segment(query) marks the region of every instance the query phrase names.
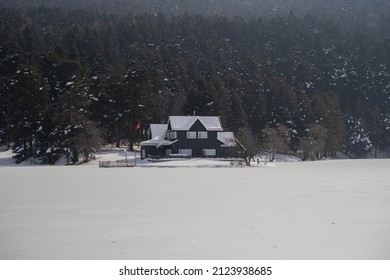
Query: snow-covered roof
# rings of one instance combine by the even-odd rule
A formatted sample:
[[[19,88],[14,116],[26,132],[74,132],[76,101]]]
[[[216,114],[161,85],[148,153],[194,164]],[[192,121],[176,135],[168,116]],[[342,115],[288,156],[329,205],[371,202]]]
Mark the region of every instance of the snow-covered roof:
[[[194,123],[198,120],[199,120],[206,129],[206,130],[211,131],[223,131],[219,117],[213,116],[170,116],[168,122],[169,125],[170,123],[171,130],[189,130]]]
[[[224,147],[235,147],[236,145],[236,143],[233,132],[218,132],[217,135],[217,139],[222,142]]]
[[[177,140],[171,141],[172,140],[167,140],[163,137],[160,137],[162,138],[147,140],[148,141],[143,141],[139,144],[142,146],[156,146],[158,148],[164,146],[168,146],[176,142],[177,142]]]
[[[153,146],[160,147],[166,145],[170,145],[177,141],[166,140],[165,137],[167,128],[167,124],[151,124],[150,127],[151,139],[146,141],[143,141],[139,144],[142,146]]]
[[[173,143],[177,142],[177,140],[171,141],[172,140],[167,140],[163,138],[161,139],[153,139],[145,141],[143,141],[139,144],[142,146],[156,146],[156,148],[160,148],[159,147],[172,145]]]
[[[149,138],[153,139],[157,139],[161,137],[161,136],[165,136],[166,131],[167,127],[167,124],[150,124],[150,129],[151,137]]]

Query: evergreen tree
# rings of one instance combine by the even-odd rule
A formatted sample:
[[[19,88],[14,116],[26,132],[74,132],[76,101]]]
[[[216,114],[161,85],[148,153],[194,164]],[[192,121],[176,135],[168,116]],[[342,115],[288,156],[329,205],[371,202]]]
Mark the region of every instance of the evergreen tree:
[[[6,124],[7,106],[8,102],[7,100],[7,96],[6,96],[2,80],[0,80],[0,145],[7,144],[8,141],[6,139]]]
[[[34,155],[34,159],[44,164],[55,164],[64,154],[61,143],[61,134],[56,122],[55,117],[55,113],[52,107],[49,107],[45,112],[42,120],[41,125],[36,132],[36,137],[34,143],[34,145],[36,152]]]
[[[240,129],[247,128],[247,123],[245,113],[242,107],[242,104],[240,99],[238,95],[235,90],[231,90],[229,98],[230,108],[231,115],[229,115],[227,121],[226,128],[234,132],[238,132]]]
[[[215,109],[218,106],[217,101],[216,89],[213,87],[212,83],[208,83],[204,78],[198,78],[196,87],[191,87],[187,96],[186,104],[183,107],[183,111],[185,115],[191,115],[195,113],[197,115],[215,115],[217,110]]]
[[[347,118],[348,130],[347,153],[352,156],[363,157],[373,148],[372,143],[369,137],[369,135],[365,128],[362,118],[356,120],[352,117]]]
[[[10,127],[10,137],[13,144],[13,149],[16,153],[15,157],[19,163],[35,156],[36,152],[40,152],[34,149],[34,143],[37,132],[41,126],[45,111],[48,105],[48,99],[46,86],[40,75],[32,66],[24,65],[21,69],[17,71],[16,78],[12,91],[10,93],[10,97],[7,119],[8,126]]]
[[[62,153],[66,155],[69,164],[77,164],[80,160],[80,156],[83,156],[84,161],[88,161],[91,154],[100,147],[102,141],[101,140],[100,133],[96,126],[95,122],[91,120],[88,109],[89,105],[88,92],[88,87],[85,86],[86,81],[77,78],[71,85],[69,85],[59,100],[58,113],[57,111],[56,121],[60,138],[60,143],[57,145],[62,149]]]
[[[379,150],[382,145],[384,139],[385,140],[386,139],[385,134],[386,130],[385,128],[384,130],[382,125],[384,121],[383,116],[380,111],[379,105],[375,105],[370,116],[370,118],[368,122],[370,123],[369,131],[372,144],[374,151],[374,155],[377,159]]]
[[[149,74],[146,68],[137,64],[130,67],[117,90],[115,98],[115,108],[117,115],[115,122],[117,133],[117,146],[121,140],[125,140],[129,141],[129,149],[134,150],[133,144],[140,140],[140,134],[138,130],[138,124],[145,126],[158,118],[158,113],[154,105],[152,98],[152,88]]]

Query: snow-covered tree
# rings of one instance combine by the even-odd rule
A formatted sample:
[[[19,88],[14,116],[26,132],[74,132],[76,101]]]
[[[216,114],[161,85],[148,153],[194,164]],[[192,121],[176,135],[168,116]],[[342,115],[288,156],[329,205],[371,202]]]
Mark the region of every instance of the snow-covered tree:
[[[46,85],[39,73],[31,66],[25,65],[17,71],[12,89],[10,93],[7,120],[11,137],[10,137],[13,144],[13,148],[17,162],[21,162],[35,156],[38,151],[35,150],[34,142],[36,139],[38,129],[41,127],[45,112],[48,105],[48,98]]]
[[[140,65],[136,64],[130,67],[118,86],[115,87],[113,97],[114,109],[116,116],[114,122],[117,146],[119,145],[120,141],[124,140],[129,143],[129,149],[133,151],[133,144],[137,141],[139,141],[139,133],[135,129],[140,122],[144,125],[148,124],[159,114],[155,108],[152,98],[152,88],[149,74],[146,68]]]
[[[98,130],[94,121],[90,119],[88,108],[89,104],[88,93],[88,87],[86,87],[85,81],[81,79],[76,79],[75,81],[69,82],[67,88],[64,93],[60,98],[56,120],[60,142],[59,145],[66,156],[70,164],[77,164],[80,160],[80,156],[83,156],[84,161],[88,161],[90,156],[95,150],[99,148],[102,142],[99,130]]]
[[[347,153],[360,157],[365,156],[368,152],[372,150],[373,146],[368,133],[366,129],[362,119],[355,119],[350,116],[347,120],[349,129],[348,136],[347,149]]]

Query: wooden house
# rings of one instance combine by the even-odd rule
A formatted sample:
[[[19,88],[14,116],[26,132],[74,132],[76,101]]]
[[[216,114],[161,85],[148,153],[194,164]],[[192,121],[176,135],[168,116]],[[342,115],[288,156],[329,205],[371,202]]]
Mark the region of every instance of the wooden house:
[[[215,116],[170,116],[167,124],[151,124],[149,132],[149,140],[141,142],[141,158],[187,157],[225,157],[233,154],[237,145],[236,141],[232,132],[224,131],[221,124],[220,118]]]

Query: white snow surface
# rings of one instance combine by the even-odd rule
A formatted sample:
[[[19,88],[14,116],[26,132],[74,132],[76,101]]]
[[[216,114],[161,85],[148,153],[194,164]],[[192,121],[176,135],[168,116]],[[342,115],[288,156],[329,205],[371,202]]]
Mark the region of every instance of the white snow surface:
[[[228,167],[230,162],[201,159],[148,163],[140,160],[135,168],[99,168],[96,162],[80,166],[23,166],[16,168],[3,156],[0,160],[0,259],[390,259],[390,160],[334,160],[315,162],[278,162],[272,165],[254,164],[252,168],[240,168]],[[124,158],[124,152],[119,150],[97,154],[98,160]]]
[[[222,142],[225,146],[231,147],[235,147],[236,145],[236,144],[233,132],[217,132],[217,139]]]
[[[189,130],[196,121],[199,120],[208,131],[223,131],[219,117],[209,116],[170,116],[168,122],[171,126],[172,131],[173,130]]]
[[[167,124],[151,124],[150,127],[151,138],[154,139],[158,139],[162,137],[160,136],[165,136],[167,127]]]

